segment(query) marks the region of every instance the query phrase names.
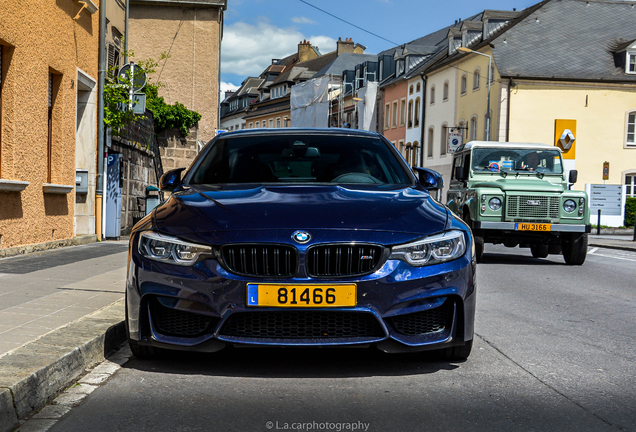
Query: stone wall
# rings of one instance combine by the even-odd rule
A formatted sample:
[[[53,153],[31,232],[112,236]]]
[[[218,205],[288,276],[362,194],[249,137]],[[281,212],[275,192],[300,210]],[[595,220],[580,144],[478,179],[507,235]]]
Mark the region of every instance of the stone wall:
[[[145,205],[146,187],[150,185],[157,187],[158,183],[158,171],[155,165],[155,153],[145,148],[143,148],[127,140],[116,137],[112,137],[112,146],[109,151],[123,154],[123,161],[124,179],[122,191],[121,234],[123,236],[130,234],[131,230],[135,223],[145,215]]]
[[[189,135],[185,138],[178,129],[174,129],[166,130],[156,136],[158,143],[164,172],[177,168],[184,167],[188,167],[194,159],[198,153],[197,136],[197,125],[189,130]]]

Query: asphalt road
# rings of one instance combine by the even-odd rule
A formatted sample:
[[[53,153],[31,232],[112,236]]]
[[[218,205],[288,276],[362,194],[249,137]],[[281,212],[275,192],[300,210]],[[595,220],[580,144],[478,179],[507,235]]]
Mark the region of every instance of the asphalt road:
[[[114,431],[251,431],[304,430],[434,431],[603,431],[636,430],[636,290],[635,277],[636,253],[592,248],[583,267],[565,267],[561,256],[533,260],[528,251],[487,245],[484,263],[478,266],[478,302],[475,345],[469,361],[456,363],[439,362],[425,355],[388,355],[373,349],[230,349],[210,355],[177,354],[153,361],[132,360],[50,430],[57,432]]]

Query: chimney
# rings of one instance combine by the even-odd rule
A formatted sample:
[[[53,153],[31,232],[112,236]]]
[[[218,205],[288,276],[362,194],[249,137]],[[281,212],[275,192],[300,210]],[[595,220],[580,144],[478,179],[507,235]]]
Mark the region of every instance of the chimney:
[[[303,40],[298,45],[298,58],[299,62],[301,62],[315,58],[317,56],[311,45],[311,41]]]
[[[226,90],[225,93],[225,99],[229,98],[230,97],[234,94],[235,90]]]
[[[347,37],[345,41],[342,41],[340,37],[337,43],[337,56],[341,55],[343,53],[354,53],[354,43],[352,39]]]

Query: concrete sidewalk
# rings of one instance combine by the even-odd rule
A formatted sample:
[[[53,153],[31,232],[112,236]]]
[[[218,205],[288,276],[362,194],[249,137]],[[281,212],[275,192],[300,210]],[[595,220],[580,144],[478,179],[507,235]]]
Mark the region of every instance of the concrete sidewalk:
[[[88,369],[100,362],[125,340],[124,320],[124,297],[127,251],[127,240],[70,247],[0,259],[0,432],[8,432],[18,426],[18,420],[43,406],[59,392],[72,383]]]
[[[588,237],[588,246],[601,247],[605,248],[622,250],[631,251],[636,251],[636,241],[633,241],[633,234],[625,235],[594,235],[590,234]]]

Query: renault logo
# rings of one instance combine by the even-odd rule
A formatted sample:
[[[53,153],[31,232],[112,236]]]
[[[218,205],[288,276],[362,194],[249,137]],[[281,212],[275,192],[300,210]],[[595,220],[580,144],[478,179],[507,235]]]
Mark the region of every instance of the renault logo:
[[[295,231],[292,236],[293,240],[297,242],[297,243],[304,244],[310,241],[312,237],[311,234],[305,231]]]

